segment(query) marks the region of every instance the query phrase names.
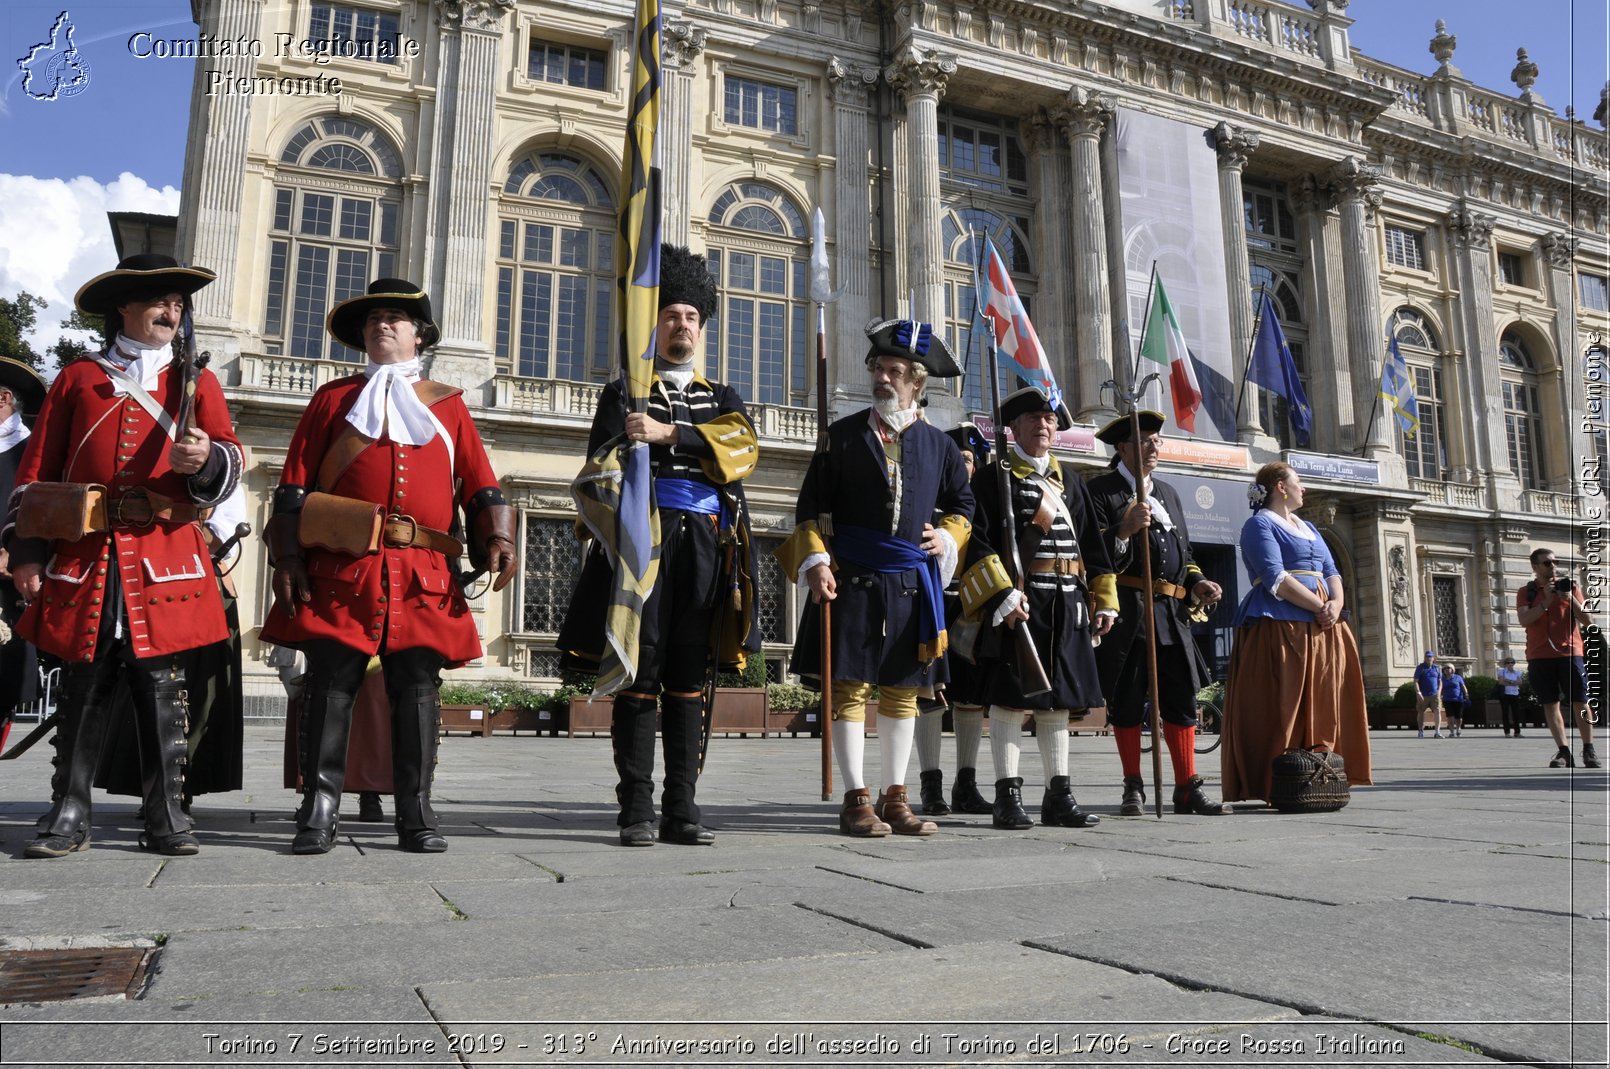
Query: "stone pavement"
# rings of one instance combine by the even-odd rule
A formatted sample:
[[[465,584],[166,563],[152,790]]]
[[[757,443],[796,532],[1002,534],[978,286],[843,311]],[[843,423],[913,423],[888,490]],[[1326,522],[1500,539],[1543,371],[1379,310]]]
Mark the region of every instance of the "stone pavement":
[[[167,860],[139,851],[133,799],[97,797],[93,849],[55,862],[20,859],[48,790],[48,745],[0,767],[0,949],[146,943],[161,947],[140,998],[13,1005],[0,1010],[0,1064],[11,1065],[544,1065],[599,1064],[973,1065],[977,1064],[1606,1065],[1607,1050],[1607,774],[1547,769],[1547,737],[1513,740],[1487,732],[1439,742],[1396,731],[1374,734],[1377,785],[1337,814],[1298,817],[1245,808],[1227,817],[1118,818],[1119,767],[1109,738],[1075,737],[1072,764],[1076,795],[1107,818],[1095,829],[994,832],[987,817],[949,817],[932,839],[851,840],[836,834],[835,805],[818,801],[819,743],[809,739],[716,739],[700,793],[716,847],[617,846],[608,739],[507,737],[445,739],[435,788],[450,852],[432,857],[399,853],[388,825],[343,824],[338,848],[323,858],[290,856],[292,794],[280,788],[278,725],[248,727],[247,791],[197,799],[201,855]],[[1040,799],[1039,762],[1030,740],[1023,755],[1031,813]],[[1218,754],[1201,759],[1212,783]]]

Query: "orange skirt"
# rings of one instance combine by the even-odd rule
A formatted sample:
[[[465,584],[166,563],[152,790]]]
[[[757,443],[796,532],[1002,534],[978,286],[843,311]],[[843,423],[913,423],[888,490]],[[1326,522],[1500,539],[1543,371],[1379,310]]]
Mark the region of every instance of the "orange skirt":
[[[1345,622],[1324,630],[1314,623],[1260,618],[1235,631],[1225,698],[1226,726],[1222,762],[1223,797],[1225,801],[1270,800],[1273,758],[1292,748],[1333,751],[1342,755],[1350,785],[1360,786],[1372,784],[1366,697],[1355,637]]]

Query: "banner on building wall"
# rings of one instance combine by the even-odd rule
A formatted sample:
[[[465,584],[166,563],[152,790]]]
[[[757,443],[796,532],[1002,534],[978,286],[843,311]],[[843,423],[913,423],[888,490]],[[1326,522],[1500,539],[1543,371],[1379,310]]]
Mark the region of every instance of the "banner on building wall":
[[[1158,276],[1167,279],[1168,295],[1180,327],[1203,398],[1194,433],[1198,437],[1230,442],[1236,439],[1235,398],[1237,384],[1231,339],[1216,155],[1205,128],[1120,108],[1112,125],[1119,172],[1118,210],[1123,239],[1129,353],[1122,356],[1133,369],[1148,301],[1148,285],[1155,260]],[[1148,390],[1141,406],[1168,412],[1172,407],[1161,383]],[[1239,294],[1238,300],[1249,301],[1249,294]]]

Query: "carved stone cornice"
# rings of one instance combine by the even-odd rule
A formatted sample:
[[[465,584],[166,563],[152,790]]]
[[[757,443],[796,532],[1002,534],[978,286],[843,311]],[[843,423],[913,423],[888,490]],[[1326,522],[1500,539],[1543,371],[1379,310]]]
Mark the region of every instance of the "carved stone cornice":
[[[1326,178],[1342,204],[1362,202],[1368,212],[1373,212],[1381,204],[1383,196],[1378,186],[1383,170],[1380,166],[1366,162],[1351,154],[1327,171]]]
[[[1306,175],[1295,185],[1292,195],[1292,206],[1298,213],[1319,212],[1328,212],[1336,206],[1337,200],[1334,188],[1322,182],[1313,175]]]
[[[707,34],[706,29],[688,21],[667,21],[664,26],[662,41],[663,62],[666,69],[688,69],[704,50]]]
[[[438,26],[444,29],[465,29],[500,35],[503,29],[505,16],[515,8],[517,0],[434,0]]]
[[[1260,135],[1255,131],[1232,126],[1226,122],[1221,122],[1212,130],[1221,170],[1226,168],[1240,171],[1244,168],[1251,154],[1260,146]]]
[[[1060,143],[1059,124],[1044,107],[1037,109],[1031,118],[1021,126],[1020,130],[1025,147],[1032,157],[1057,150]]]
[[[837,105],[863,109],[867,106],[870,89],[878,82],[879,68],[847,63],[835,55],[827,60],[826,71],[830,96]]]
[[[1465,207],[1460,207],[1449,212],[1447,216],[1447,225],[1456,245],[1462,248],[1484,249],[1490,246],[1492,232],[1496,224],[1496,217],[1484,213],[1474,212]]]
[[[951,53],[944,53],[934,49],[922,49],[912,43],[894,59],[884,71],[884,75],[891,85],[906,98],[927,94],[942,98],[950,76],[954,74],[958,66],[958,57]]]
[[[1546,259],[1553,269],[1566,270],[1570,268],[1578,248],[1578,239],[1566,234],[1555,232],[1544,233],[1540,244]]]
[[[1062,124],[1064,131],[1070,140],[1098,137],[1117,108],[1117,100],[1112,94],[1098,92],[1076,85],[1067,94],[1062,105],[1054,113],[1055,119]]]

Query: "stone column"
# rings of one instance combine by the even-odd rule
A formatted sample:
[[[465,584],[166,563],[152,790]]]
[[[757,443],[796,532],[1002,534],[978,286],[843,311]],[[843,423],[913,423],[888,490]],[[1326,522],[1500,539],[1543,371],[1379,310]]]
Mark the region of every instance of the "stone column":
[[[691,234],[691,164],[693,132],[693,109],[698,58],[704,50],[706,30],[689,22],[666,22],[663,43],[662,111],[658,134],[662,171],[663,238],[669,244],[687,245]]]
[[[867,344],[864,327],[879,310],[873,308],[870,260],[873,230],[870,196],[868,117],[869,96],[880,75],[876,66],[861,66],[833,57],[826,63],[826,76],[833,109],[833,151],[835,159],[832,222],[834,242],[829,251],[834,286],[843,290],[838,301],[829,306],[829,381],[834,384],[828,410],[836,414],[848,406],[851,386],[858,386],[861,399],[869,395],[861,367]]]
[[[438,303],[437,317],[443,336],[429,367],[431,378],[468,390],[472,398],[481,398],[491,373],[491,351],[483,335],[489,201],[492,187],[491,163],[500,43],[507,13],[514,8],[515,0],[435,0],[437,21],[442,33],[435,128],[437,136],[431,193],[431,215],[436,239],[427,286]]]
[[[216,272],[217,280],[197,293],[195,303],[198,348],[214,352],[213,371],[225,377],[237,359],[241,344],[230,326],[236,321],[260,326],[261,308],[236,310],[236,277],[255,277],[262,267],[260,262],[241,263],[241,215],[253,97],[246,94],[208,94],[207,87],[214,70],[229,80],[255,77],[256,59],[250,53],[224,58],[202,58],[195,65],[191,103],[189,150],[186,161],[177,236],[177,259]],[[263,0],[224,0],[216,4],[195,4],[198,32],[216,40],[261,40]],[[255,245],[247,255],[256,256]]]
[[[915,300],[909,315],[924,322],[937,323],[943,320],[944,251],[940,231],[941,208],[937,121],[937,109],[948,80],[957,68],[957,56],[908,44],[885,70],[885,77],[904,99],[906,105],[908,170],[904,201],[910,212],[908,236],[908,279]]]
[[[1558,357],[1557,366],[1561,369],[1559,389],[1549,400],[1558,399],[1560,416],[1553,416],[1546,405],[1541,414],[1544,426],[1559,426],[1558,418],[1571,428],[1569,436],[1545,436],[1539,444],[1546,467],[1547,488],[1558,493],[1596,492],[1595,481],[1585,466],[1585,459],[1595,457],[1594,445],[1587,430],[1587,406],[1583,339],[1578,335],[1577,296],[1573,286],[1572,267],[1579,239],[1561,232],[1544,233],[1540,243],[1543,263],[1547,265],[1548,288],[1555,310],[1553,321],[1553,339]],[[1546,376],[1539,375],[1539,395],[1546,395]]]
[[[1328,173],[1340,205],[1343,278],[1346,294],[1346,357],[1352,373],[1356,421],[1354,435],[1355,448],[1372,459],[1396,458],[1390,432],[1390,413],[1378,411],[1369,419],[1379,390],[1379,378],[1385,350],[1384,322],[1380,309],[1380,275],[1372,217],[1383,196],[1376,187],[1381,169],[1350,155]]]
[[[1040,109],[1022,128],[1033,171],[1038,205],[1034,237],[1037,254],[1034,260],[1038,278],[1038,289],[1030,318],[1051,363],[1056,380],[1065,389],[1072,384],[1075,361],[1065,296],[1069,272],[1066,235],[1067,227],[1064,200],[1056,194],[1061,190],[1060,157],[1061,136],[1059,126],[1044,109]]]
[[[1101,383],[1115,377],[1111,333],[1109,263],[1099,141],[1103,130],[1117,103],[1113,96],[1074,86],[1058,114],[1071,144],[1073,180],[1068,196],[1072,219],[1072,292],[1074,312],[1074,358],[1078,371],[1077,390],[1069,390],[1071,407],[1081,422],[1102,422],[1113,410],[1110,400],[1102,396]]]
[[[1310,375],[1308,386],[1309,399],[1330,398],[1331,402],[1314,405],[1313,445],[1326,452],[1342,452],[1342,429],[1369,418],[1367,411],[1361,418],[1355,414],[1353,383],[1348,363],[1335,355],[1346,352],[1346,300],[1339,235],[1339,226],[1333,191],[1310,175],[1294,185],[1292,199],[1299,229],[1303,290],[1309,296],[1307,311],[1309,326],[1306,354]]]
[[[1498,500],[1513,500],[1519,485],[1509,467],[1504,425],[1501,382],[1498,372],[1498,340],[1494,323],[1491,235],[1497,220],[1491,215],[1475,212],[1465,203],[1448,214],[1447,221],[1464,343],[1464,352],[1445,351],[1443,363],[1444,381],[1453,386],[1453,396],[1443,406],[1451,481],[1473,483],[1480,473],[1490,473],[1495,490],[1503,488]]]
[[[1250,269],[1246,238],[1242,173],[1249,156],[1259,145],[1259,134],[1221,121],[1213,131],[1219,166],[1218,173],[1222,231],[1225,258],[1232,354],[1231,369],[1237,381],[1237,435],[1242,444],[1255,444],[1274,450],[1277,442],[1264,434],[1259,413],[1257,388],[1247,383],[1248,360],[1254,328],[1256,311],[1250,291]]]

